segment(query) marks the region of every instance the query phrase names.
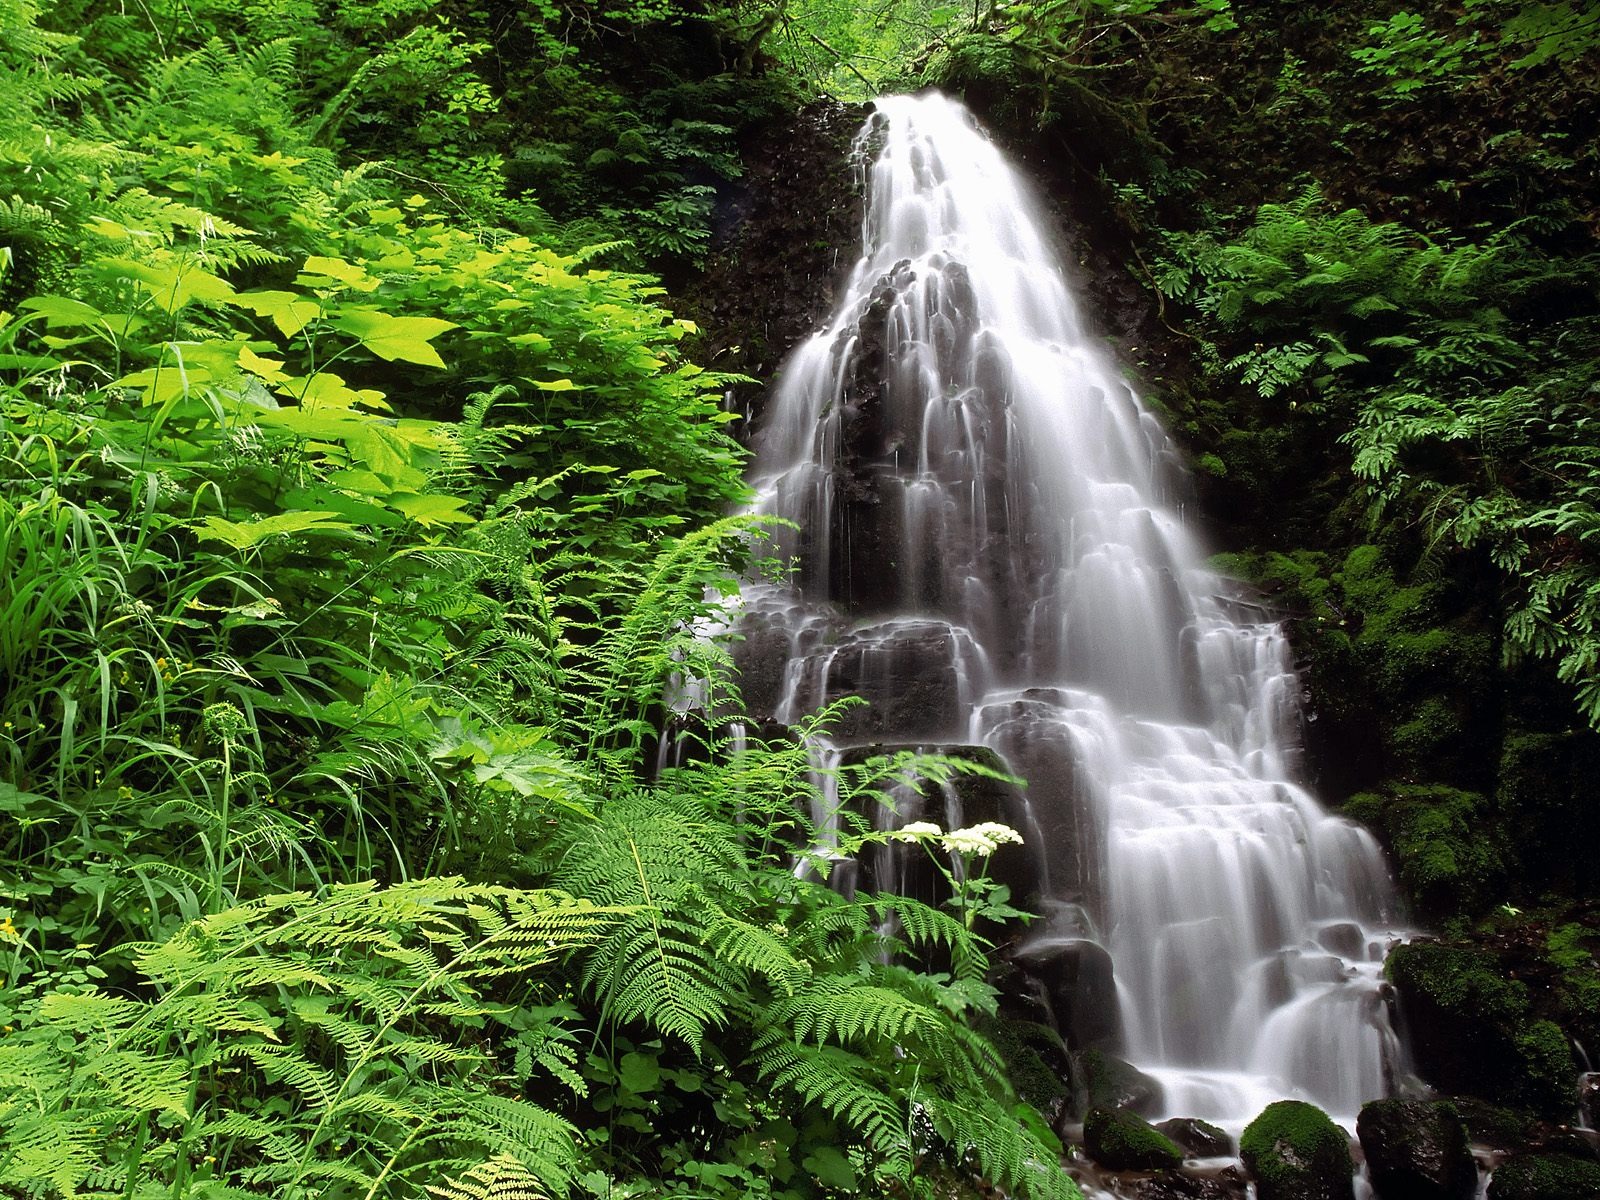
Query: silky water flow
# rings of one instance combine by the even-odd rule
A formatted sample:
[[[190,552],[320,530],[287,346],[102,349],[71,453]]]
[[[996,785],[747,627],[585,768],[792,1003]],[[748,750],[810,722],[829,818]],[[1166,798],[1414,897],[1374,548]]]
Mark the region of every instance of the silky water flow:
[[[927,94],[880,100],[856,142],[866,190],[862,255],[827,326],[795,350],[776,381],[756,439],[756,509],[796,523],[777,540],[796,568],[788,583],[749,586],[743,621],[746,700],[789,724],[839,694],[867,697],[816,750],[832,763],[867,745],[912,745],[992,756],[1030,783],[981,816],[1018,826],[1028,845],[1000,851],[1023,898],[1043,913],[1012,952],[1042,979],[1067,980],[1048,993],[1071,1040],[1124,1056],[1163,1085],[1154,1113],[1204,1117],[1237,1129],[1274,1098],[1304,1097],[1349,1122],[1363,1101],[1386,1094],[1399,1052],[1380,995],[1381,957],[1395,938],[1395,898],[1380,849],[1366,831],[1324,812],[1294,777],[1298,690],[1281,630],[1207,567],[1177,505],[1183,477],[1172,443],[1082,320],[1057,252],[1020,178],[955,100]],[[974,819],[953,793],[947,811],[885,818]]]

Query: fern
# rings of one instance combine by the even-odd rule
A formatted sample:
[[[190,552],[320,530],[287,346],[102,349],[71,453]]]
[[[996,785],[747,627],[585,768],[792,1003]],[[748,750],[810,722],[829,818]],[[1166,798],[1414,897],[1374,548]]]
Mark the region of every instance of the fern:
[[[509,1155],[499,1155],[468,1170],[457,1179],[442,1185],[430,1185],[427,1190],[438,1200],[548,1200],[549,1196],[542,1183],[523,1163]]]
[[[277,1190],[334,1183],[356,1185],[371,1195],[415,1195],[418,1183],[494,1154],[512,1154],[548,1188],[562,1188],[576,1164],[571,1126],[535,1105],[496,1092],[493,1057],[440,1031],[496,1022],[506,1010],[485,985],[527,980],[626,915],[551,893],[530,893],[444,880],[422,880],[385,889],[345,884],[319,900],[303,893],[270,897],[197,921],[137,960],[156,998],[138,1002],[95,992],[54,992],[38,1008],[24,1032],[0,1045],[0,1081],[32,1077],[28,1090],[7,1088],[0,1103],[0,1183],[28,1190],[46,1183],[67,1194],[125,1161],[157,1175],[184,1171],[198,1149],[224,1137],[238,1157],[238,1185]],[[177,1142],[152,1143],[152,1118],[176,1129]],[[83,1127],[102,1131],[91,1141],[74,1136]]]

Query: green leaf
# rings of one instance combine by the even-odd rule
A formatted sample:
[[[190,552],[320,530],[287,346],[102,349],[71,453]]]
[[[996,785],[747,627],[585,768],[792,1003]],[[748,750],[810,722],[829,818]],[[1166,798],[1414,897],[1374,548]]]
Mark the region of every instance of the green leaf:
[[[661,1070],[656,1056],[631,1052],[624,1055],[619,1065],[619,1077],[623,1087],[636,1094],[644,1094],[656,1089],[660,1082]]]
[[[342,377],[331,372],[320,372],[312,376],[287,378],[277,390],[279,394],[295,401],[307,411],[322,410],[347,410],[359,405],[384,411],[389,409],[382,392],[371,389],[353,389],[347,386]]]
[[[473,523],[474,517],[460,510],[468,503],[464,498],[441,495],[403,495],[385,496],[385,502],[408,517],[427,527],[443,524]]]
[[[321,303],[287,291],[262,290],[236,294],[231,302],[260,316],[269,317],[286,337],[292,337],[321,314]]]
[[[142,263],[127,259],[110,259],[100,265],[118,277],[131,279],[167,313],[175,313],[194,300],[215,304],[231,303],[238,294],[227,281],[188,262],[171,262],[160,264]]]
[[[362,266],[331,257],[313,256],[307,258],[296,281],[306,286],[325,288],[330,281],[362,291],[371,292],[379,286],[379,281],[371,277]]]
[[[854,1168],[847,1156],[832,1146],[817,1146],[802,1162],[802,1167],[813,1175],[824,1186],[844,1190],[855,1190],[857,1183]]]
[[[223,542],[235,549],[248,549],[274,536],[287,535],[314,530],[322,532],[346,532],[355,529],[349,523],[337,520],[331,511],[297,511],[278,514],[248,522],[233,522],[217,516],[208,516],[195,526],[197,536],[203,540],[214,540]]]
[[[429,317],[397,317],[372,309],[339,309],[330,322],[336,328],[358,338],[365,347],[379,357],[389,361],[402,361],[443,368],[445,364],[428,340],[457,326],[451,322]]]
[[[48,328],[72,327],[98,324],[103,318],[104,314],[94,306],[62,296],[46,295],[23,300],[18,306],[22,310],[40,313],[45,317],[45,323]]]

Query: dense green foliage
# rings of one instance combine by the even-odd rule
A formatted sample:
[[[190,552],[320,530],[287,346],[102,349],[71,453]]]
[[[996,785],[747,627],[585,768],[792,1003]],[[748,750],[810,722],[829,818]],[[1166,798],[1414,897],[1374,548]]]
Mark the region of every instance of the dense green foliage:
[[[744,494],[720,376],[691,363],[655,280],[600,264],[691,261],[707,236],[705,189],[738,171],[718,104],[748,120],[787,84],[754,85],[714,55],[690,62],[695,27],[738,28],[738,12],[535,6],[510,19],[429,4],[103,6],[0,4],[0,724],[0,1192],[33,1196],[826,1196],[887,1189],[909,1197],[984,1179],[1020,1196],[1072,1198],[1054,1134],[1014,1092],[986,1027],[997,1011],[977,916],[997,917],[981,866],[1004,839],[919,838],[958,888],[950,909],[831,890],[830,864],[886,837],[846,818],[845,840],[804,869],[818,784],[801,741],[735,742],[738,699],[716,629],[761,531],[727,512]],[[900,758],[851,766],[839,784],[844,806],[868,812],[896,785],[975,767]],[[658,730],[694,697],[703,714],[689,766],[657,769]],[[655,55],[645,86],[629,75],[628,56]]]

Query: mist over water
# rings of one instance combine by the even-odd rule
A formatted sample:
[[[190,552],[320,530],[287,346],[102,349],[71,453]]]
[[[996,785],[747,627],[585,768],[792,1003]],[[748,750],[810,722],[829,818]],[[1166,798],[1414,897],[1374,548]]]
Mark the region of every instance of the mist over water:
[[[1396,935],[1397,903],[1379,847],[1364,830],[1324,812],[1295,777],[1298,687],[1281,630],[1211,572],[1178,507],[1183,479],[1175,448],[1085,321],[1043,220],[1018,176],[956,101],[932,94],[882,99],[857,140],[867,188],[862,252],[829,325],[795,350],[776,383],[756,443],[757,510],[795,521],[780,550],[799,562],[793,585],[752,585],[745,599],[748,675],[772,681],[752,699],[786,723],[845,693],[870,699],[818,754],[871,743],[988,747],[1029,782],[999,815],[1028,836],[1024,897],[1045,913],[1015,952],[1024,963],[1072,962],[1079,1000],[1054,996],[1057,1020],[1077,1039],[1121,1054],[1163,1082],[1160,1111],[1240,1126],[1274,1098],[1303,1097],[1350,1121],[1361,1102],[1387,1093],[1399,1051],[1379,995],[1381,958]],[[1108,955],[1114,982],[1098,991],[1082,982]]]

